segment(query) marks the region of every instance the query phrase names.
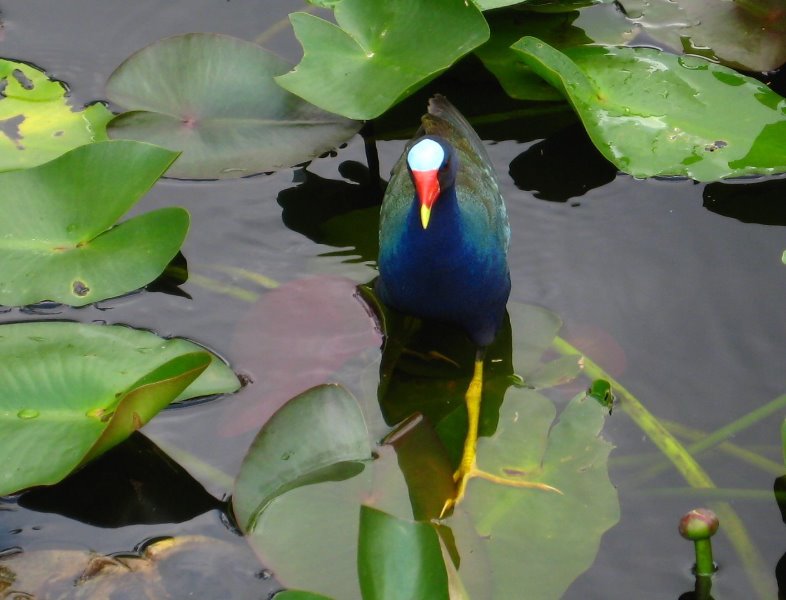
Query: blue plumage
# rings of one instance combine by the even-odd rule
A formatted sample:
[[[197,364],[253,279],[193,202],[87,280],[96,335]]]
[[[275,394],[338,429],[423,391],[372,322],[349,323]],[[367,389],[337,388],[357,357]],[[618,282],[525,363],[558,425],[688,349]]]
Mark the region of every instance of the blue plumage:
[[[472,341],[483,348],[494,340],[502,319],[510,290],[510,280],[506,256],[509,238],[509,226],[504,204],[487,153],[476,133],[455,108],[443,96],[436,96],[429,102],[429,112],[422,118],[424,124],[395,167],[381,208],[378,294],[382,301],[401,312],[421,318],[452,323],[464,330]],[[427,171],[418,146],[424,138],[436,142],[444,150],[442,163]],[[422,195],[426,195],[433,186],[437,198],[424,212]],[[433,155],[433,145],[428,142],[420,145]]]

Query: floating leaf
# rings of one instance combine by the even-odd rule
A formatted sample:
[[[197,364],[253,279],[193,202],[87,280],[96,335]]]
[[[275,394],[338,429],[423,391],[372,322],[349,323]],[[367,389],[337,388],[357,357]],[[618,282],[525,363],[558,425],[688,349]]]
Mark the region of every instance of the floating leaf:
[[[160,40],[134,54],[116,69],[107,83],[107,94],[110,100],[130,110],[113,119],[109,126],[111,137],[146,141],[184,152],[167,174],[170,178],[213,179],[235,178],[286,167],[309,160],[333,148],[351,137],[359,129],[359,124],[322,111],[280,88],[272,78],[290,69],[290,64],[253,43],[218,34],[192,33]]]
[[[355,119],[369,119],[377,117],[398,101],[420,87],[488,38],[488,27],[479,10],[472,2],[460,0],[432,0],[426,3],[409,0],[343,0],[334,7],[336,25],[307,13],[297,12],[290,15],[295,34],[305,49],[303,59],[294,70],[275,79],[281,86],[321,108]],[[435,25],[439,30],[439,35],[434,35]]]
[[[239,523],[244,530],[253,530],[259,513],[273,500],[284,492],[309,483],[346,478],[363,470],[359,462],[370,459],[371,451],[365,421],[355,398],[342,387],[335,385],[323,385],[311,389],[288,402],[266,423],[253,443],[245,458],[236,482],[233,507]]]
[[[580,117],[591,139],[605,157],[620,169],[637,177],[666,176],[687,176],[702,181],[752,174],[768,174],[786,170],[786,101],[761,83],[698,57],[679,57],[648,48],[608,48],[586,47],[569,49],[565,55],[536,38],[525,37],[513,46],[531,68],[565,94]]]
[[[46,162],[80,145],[106,139],[105,127],[112,115],[102,103],[93,104],[81,111],[74,111],[69,105],[66,98],[67,90],[62,83],[48,79],[44,72],[27,64],[0,59],[0,171],[27,168]]]
[[[501,409],[498,429],[492,437],[480,439],[478,443],[478,466],[485,471],[503,477],[519,478],[556,487],[561,493],[529,489],[517,489],[477,478],[470,481],[465,502],[458,507],[469,516],[485,550],[485,558],[463,552],[466,541],[458,538],[457,544],[464,561],[488,560],[493,577],[472,583],[482,589],[493,587],[496,598],[520,597],[522,580],[527,582],[527,596],[540,599],[560,598],[571,582],[591,565],[598,551],[602,534],[619,520],[619,504],[617,493],[608,476],[608,456],[612,446],[599,436],[608,410],[591,397],[579,395],[564,409],[556,424],[552,424],[555,409],[551,401],[534,391],[511,388]]]
[[[0,353],[4,357],[0,369],[0,386],[5,392],[0,398],[0,459],[5,466],[0,476],[0,496],[35,485],[56,483],[78,466],[99,455],[128,437],[185,390],[212,362],[211,354],[184,340],[164,340],[153,334],[120,326],[104,326],[54,322],[20,323],[0,326]]]
[[[23,305],[48,300],[78,306],[130,292],[154,280],[179,250],[189,226],[189,214],[181,208],[165,208],[138,216],[114,227],[116,220],[132,207],[176,158],[177,154],[159,147],[130,141],[105,141],[76,148],[48,163],[26,170],[0,173],[0,210],[4,214],[0,224],[0,305]]]
[[[621,44],[632,36],[632,25],[617,11],[610,7],[599,7],[595,9],[557,14],[541,14],[516,11],[502,11],[486,15],[491,31],[490,39],[475,51],[487,69],[493,73],[511,98],[527,100],[560,100],[563,96],[529,68],[511,45],[523,36],[536,37],[560,49],[582,45],[603,44]]]
[[[403,520],[363,504],[360,510],[360,519],[358,551],[358,570],[363,600],[411,600],[417,598],[433,600],[449,600],[446,568],[442,558],[439,539],[435,529],[431,524]]]
[[[356,576],[359,497],[370,489],[371,450],[365,423],[356,400],[342,386],[322,385],[297,396],[279,410],[261,430],[245,458],[236,482],[233,498],[233,508],[239,524],[249,537],[251,544],[262,556],[263,562],[272,568],[277,579],[288,586],[329,595],[343,600],[360,595]],[[332,568],[311,568],[320,565],[332,564]],[[320,499],[315,503],[315,491]],[[353,574],[347,578],[346,569]]]
[[[718,59],[729,66],[751,71],[771,71],[786,63],[786,13],[782,0],[739,0],[720,2],[716,0],[681,0],[677,3],[670,0],[620,0],[621,4],[630,18],[634,19],[651,37],[679,50],[684,50],[689,53],[707,55]]]

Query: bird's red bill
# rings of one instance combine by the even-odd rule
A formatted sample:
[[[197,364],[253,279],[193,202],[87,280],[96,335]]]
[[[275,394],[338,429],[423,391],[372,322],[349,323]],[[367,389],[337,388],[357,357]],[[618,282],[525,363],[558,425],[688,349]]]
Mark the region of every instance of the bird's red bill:
[[[421,205],[421,220],[424,229],[427,229],[431,209],[441,191],[437,175],[438,169],[424,171],[412,170],[412,175],[417,195]]]

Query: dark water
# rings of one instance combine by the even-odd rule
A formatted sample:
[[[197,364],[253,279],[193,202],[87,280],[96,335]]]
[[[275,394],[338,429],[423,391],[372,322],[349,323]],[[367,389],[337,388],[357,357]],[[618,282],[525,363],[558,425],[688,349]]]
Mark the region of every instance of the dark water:
[[[562,115],[563,128],[529,123],[508,127],[504,136],[490,127],[480,129],[501,179],[513,230],[510,260],[513,284],[512,299],[547,307],[565,320],[564,334],[615,375],[658,417],[710,432],[784,393],[786,267],[783,263],[786,182],[699,185],[689,181],[639,181],[613,172],[589,149],[580,129]],[[212,281],[263,296],[265,288],[215,265],[243,268],[283,282],[315,274],[338,274],[364,283],[374,277],[373,265],[329,255],[334,250],[284,226],[278,194],[294,187],[300,171],[288,170],[238,181],[198,183],[161,180],[139,205],[139,212],[172,204],[186,207],[192,213],[192,228],[183,250],[192,277],[182,288],[191,298],[148,292],[82,309],[51,309],[47,314],[69,319],[126,323],[169,335],[186,336],[210,346],[255,383],[233,398],[163,413],[145,428],[145,434],[163,448],[180,447],[232,478],[255,431],[232,431],[230,407],[252,407],[269,385],[282,386],[272,371],[273,358],[249,352],[242,339],[250,329],[271,349],[279,333],[247,313],[252,304],[210,287]],[[73,1],[0,1],[3,23],[0,56],[32,62],[70,85],[74,105],[102,98],[105,79],[132,52],[163,36],[191,31],[215,31],[253,39],[301,3],[203,0]],[[607,421],[606,436],[616,445],[610,474],[620,493],[622,521],[604,536],[597,561],[570,589],[566,598],[675,598],[692,588],[690,546],[675,533],[681,514],[708,501],[697,495],[657,493],[665,488],[684,488],[686,484],[672,468],[643,482],[637,468],[624,463],[625,458],[657,454],[657,449],[620,410]],[[130,552],[148,539],[167,535],[203,534],[228,542],[237,552],[239,588],[231,597],[262,597],[277,588],[204,496],[194,493],[179,497],[178,524],[120,526],[88,524],[10,501],[0,506],[0,547],[36,551],[48,548],[90,549],[102,553]],[[771,491],[777,468],[757,469],[715,450],[699,459],[742,518],[774,585],[776,564],[786,550],[786,531]],[[712,588],[715,598],[752,598],[751,584],[727,538],[715,537],[715,555],[722,568]],[[781,465],[780,434],[781,412],[738,434],[732,441]],[[347,161],[366,162],[361,139],[356,137],[337,156],[317,160],[308,171],[327,179],[344,181],[338,167]],[[295,61],[300,49],[287,28],[264,42],[267,47]],[[403,147],[403,141],[379,142],[383,174],[387,173]],[[219,499],[229,491],[218,478],[196,477]],[[301,364],[292,378],[301,382],[320,375]],[[15,310],[0,315],[4,322],[36,317]],[[473,115],[472,100],[451,96],[460,109]],[[351,369],[342,373],[352,386]],[[744,498],[741,489],[759,492]]]

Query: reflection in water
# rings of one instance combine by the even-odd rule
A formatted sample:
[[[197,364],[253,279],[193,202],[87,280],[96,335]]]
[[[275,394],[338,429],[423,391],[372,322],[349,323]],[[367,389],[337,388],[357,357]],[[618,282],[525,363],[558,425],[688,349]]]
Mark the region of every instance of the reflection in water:
[[[529,148],[510,162],[510,175],[519,189],[533,192],[535,197],[552,202],[565,202],[570,199],[580,197],[590,190],[601,187],[614,180],[618,170],[599,153],[581,125],[577,124],[564,129]]]
[[[146,437],[136,432],[124,443],[117,446],[84,468],[56,485],[36,488],[21,495],[18,502],[21,507],[40,512],[56,513],[98,527],[112,528],[138,524],[179,523],[190,520],[199,515],[222,507],[223,503],[211,495],[178,464],[160,450]]]
[[[338,246],[342,240],[326,240],[325,224],[335,218],[357,210],[369,208],[379,204],[379,183],[371,180],[367,167],[355,161],[344,161],[337,168],[345,180],[326,179],[304,168],[295,171],[294,182],[298,185],[281,191],[278,196],[278,204],[283,208],[282,219],[287,227],[306,236],[317,243],[329,243]],[[377,234],[374,221],[373,226],[362,229],[352,229],[355,234],[367,234],[368,243],[350,243],[355,240],[349,240],[344,245],[352,245],[359,249],[367,249],[375,253],[363,257],[368,260],[376,260]]]
[[[786,225],[786,204],[783,199],[786,195],[786,179],[769,179],[765,181],[750,180],[731,183],[713,183],[706,186],[703,195],[703,206],[709,210],[718,214],[736,219],[746,223],[757,223],[767,225]]]

